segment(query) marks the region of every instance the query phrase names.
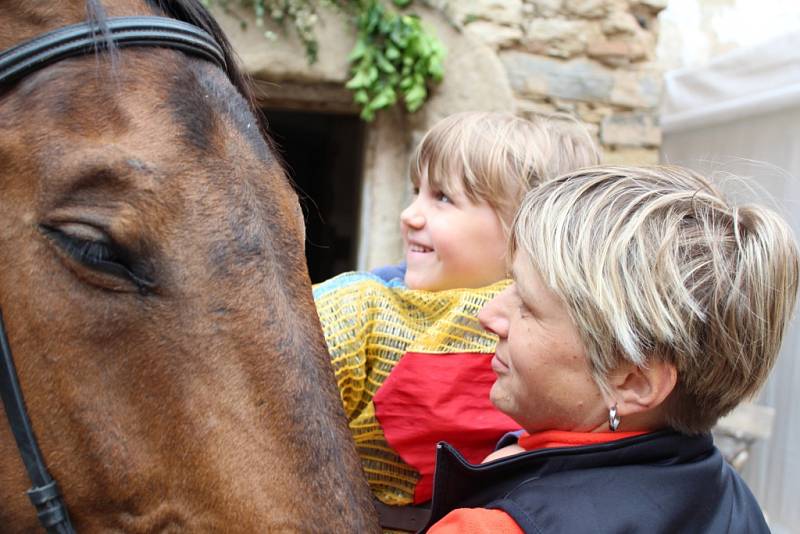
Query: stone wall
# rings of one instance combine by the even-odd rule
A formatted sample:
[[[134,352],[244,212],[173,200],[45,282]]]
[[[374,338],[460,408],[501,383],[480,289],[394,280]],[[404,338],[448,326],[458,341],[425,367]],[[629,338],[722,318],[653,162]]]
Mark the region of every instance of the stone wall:
[[[464,31],[494,48],[504,66],[514,93],[517,112],[521,114],[561,111],[575,115],[588,123],[604,148],[606,161],[610,163],[657,163],[661,136],[657,118],[657,109],[660,102],[662,73],[655,60],[658,24],[656,16],[668,4],[666,0],[474,0],[466,2],[451,2],[444,6],[455,20],[464,24]]]
[[[509,111],[525,116],[537,113],[568,112],[585,121],[603,147],[607,163],[656,163],[661,136],[656,117],[661,95],[661,72],[655,60],[658,12],[665,7],[667,0],[421,0],[414,3],[414,11],[421,15],[424,25],[434,31],[447,50],[444,81],[434,89],[428,102],[416,113],[408,114],[398,109],[382,112],[366,130],[357,269],[365,269],[398,261],[402,256],[402,242],[399,231],[399,213],[409,200],[408,161],[414,146],[426,130],[440,119],[455,112],[471,110]],[[336,14],[322,10],[318,32],[320,51],[318,63],[309,67],[303,47],[293,34],[273,28],[280,40],[267,43],[260,28],[241,29],[240,18],[248,18],[248,12],[233,17],[218,10],[215,14],[242,59],[245,69],[257,80],[259,97],[266,107],[357,113],[350,94],[342,87],[348,76],[347,55],[354,42],[354,30]]]

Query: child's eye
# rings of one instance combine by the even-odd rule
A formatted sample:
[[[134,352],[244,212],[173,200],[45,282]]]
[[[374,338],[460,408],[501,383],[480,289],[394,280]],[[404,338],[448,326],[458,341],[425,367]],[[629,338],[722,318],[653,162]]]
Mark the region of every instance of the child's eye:
[[[414,186],[412,189],[412,193],[414,196],[418,196],[420,191],[420,190],[419,186]]]
[[[436,192],[435,196],[437,200],[438,201],[448,203],[452,203],[451,199],[444,193],[442,192]]]

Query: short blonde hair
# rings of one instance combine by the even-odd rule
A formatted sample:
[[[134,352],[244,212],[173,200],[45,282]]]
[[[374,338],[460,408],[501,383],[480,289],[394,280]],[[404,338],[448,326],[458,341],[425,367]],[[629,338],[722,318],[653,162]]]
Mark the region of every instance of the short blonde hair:
[[[514,222],[510,253],[524,253],[551,288],[563,299],[582,336],[595,382],[608,394],[608,374],[624,361],[643,367],[655,359],[670,362],[677,368],[678,383],[664,404],[667,422],[671,427],[687,433],[706,432],[722,416],[761,387],[776,359],[785,327],[791,317],[798,288],[798,248],[788,224],[771,210],[755,205],[733,206],[711,183],[691,171],[675,167],[630,168],[600,167],[568,174],[529,192]]]
[[[435,124],[422,139],[412,158],[410,173],[412,182],[418,186],[424,175],[432,186],[445,192],[462,188],[473,203],[484,199],[498,214],[507,229],[525,193],[536,185],[566,172],[599,163],[599,151],[587,129],[575,119],[567,116],[538,117],[528,120],[509,113],[491,112],[464,112],[449,116]]]

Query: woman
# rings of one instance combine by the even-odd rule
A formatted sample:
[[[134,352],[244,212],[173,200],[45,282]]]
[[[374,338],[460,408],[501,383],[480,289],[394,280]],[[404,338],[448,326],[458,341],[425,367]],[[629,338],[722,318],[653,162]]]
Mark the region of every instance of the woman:
[[[721,416],[760,388],[773,365],[796,298],[798,283],[798,250],[787,224],[769,210],[755,206],[733,207],[707,180],[681,168],[589,168],[554,180],[529,193],[515,221],[510,249],[515,283],[484,307],[479,317],[484,327],[500,337],[492,367],[498,377],[491,390],[491,401],[526,430],[517,442],[498,449],[480,466],[469,465],[447,444],[439,444],[430,532],[651,532],[769,532],[762,514],[750,491],[713,445],[709,430]]]

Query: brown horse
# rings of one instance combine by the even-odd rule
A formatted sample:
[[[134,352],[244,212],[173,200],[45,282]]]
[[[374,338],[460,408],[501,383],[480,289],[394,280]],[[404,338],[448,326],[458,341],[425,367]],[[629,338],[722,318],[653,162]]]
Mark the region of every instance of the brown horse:
[[[303,254],[304,229],[296,195],[262,134],[219,28],[195,0],[26,0],[0,0],[0,50],[60,26],[91,20],[101,30],[110,16],[161,15],[193,22],[224,43],[228,73],[208,61],[163,47],[132,47],[60,60],[0,90],[0,305],[32,424],[50,472],[58,481],[77,532],[223,531],[228,532],[298,531],[359,532],[376,530],[370,497],[348,433],[312,299]],[[0,532],[37,530],[35,513],[24,492],[30,485],[4,415],[0,415]]]

